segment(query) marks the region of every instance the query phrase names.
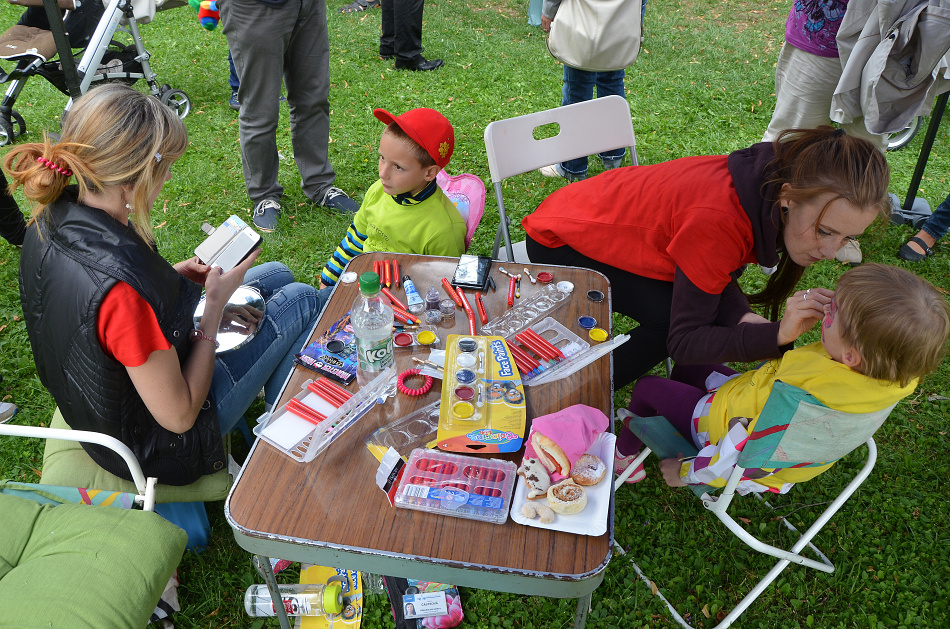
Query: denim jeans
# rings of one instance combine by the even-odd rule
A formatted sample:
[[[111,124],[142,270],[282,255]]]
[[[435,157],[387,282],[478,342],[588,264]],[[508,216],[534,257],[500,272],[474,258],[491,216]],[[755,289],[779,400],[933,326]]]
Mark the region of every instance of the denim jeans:
[[[265,315],[253,340],[245,346],[217,357],[211,387],[211,393],[215,402],[222,434],[228,434],[241,418],[261,389],[265,389],[265,401],[271,404],[275,402],[283,384],[291,370],[295,354],[300,351],[308,339],[332,288],[317,290],[308,285],[294,282],[293,274],[281,263],[269,262],[251,268],[245,277],[245,284],[260,291],[266,303]]]
[[[228,81],[231,88],[232,92],[238,90],[240,86],[240,82],[236,70],[230,50],[228,54],[229,70],[229,79]]]
[[[922,227],[923,230],[935,239],[939,241],[947,232],[950,227],[950,194],[934,211],[927,220]]]
[[[592,100],[595,86],[598,96],[617,95],[624,97],[624,82],[625,70],[620,70],[605,72],[592,72],[573,68],[565,65],[563,72],[562,106]],[[561,163],[561,167],[572,180],[585,178],[588,170],[588,157],[582,157]],[[620,148],[599,154],[606,166],[623,159],[626,148]]]

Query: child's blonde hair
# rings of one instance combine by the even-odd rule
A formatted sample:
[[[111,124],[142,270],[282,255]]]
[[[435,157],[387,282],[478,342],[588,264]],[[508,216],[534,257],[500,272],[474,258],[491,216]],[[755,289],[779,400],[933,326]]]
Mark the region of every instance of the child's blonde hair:
[[[120,84],[107,84],[95,88],[79,98],[65,117],[60,140],[54,144],[46,134],[42,143],[23,144],[13,147],[2,162],[11,177],[10,191],[22,186],[24,194],[30,202],[34,221],[41,217],[47,205],[58,198],[70,181],[70,170],[78,182],[80,202],[89,191],[100,193],[110,187],[127,185],[132,186],[131,204],[135,212],[130,218],[134,229],[146,242],[153,243],[150,215],[149,197],[159,183],[164,181],[172,163],[183,154],[187,146],[187,132],[184,124],[172,110],[157,99]]]
[[[837,317],[843,341],[855,347],[862,358],[858,371],[870,377],[899,383],[903,387],[915,378],[922,377],[936,370],[943,360],[950,331],[950,309],[942,296],[931,283],[906,270],[882,264],[867,263],[850,270],[841,277],[837,285],[834,298],[838,311]]]

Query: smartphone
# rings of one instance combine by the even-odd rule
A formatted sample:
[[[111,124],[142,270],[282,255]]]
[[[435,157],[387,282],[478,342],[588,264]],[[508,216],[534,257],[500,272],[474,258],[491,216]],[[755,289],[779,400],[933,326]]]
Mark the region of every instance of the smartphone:
[[[220,267],[223,272],[228,272],[243,261],[252,251],[261,245],[262,237],[252,228],[236,215],[232,215],[217,229],[211,231],[210,236],[195,249],[195,254],[203,263],[213,267]]]

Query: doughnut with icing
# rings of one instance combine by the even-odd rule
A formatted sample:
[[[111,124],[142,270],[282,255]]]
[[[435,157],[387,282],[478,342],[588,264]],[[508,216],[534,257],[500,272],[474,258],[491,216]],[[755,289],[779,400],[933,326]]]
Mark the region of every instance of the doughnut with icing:
[[[553,510],[548,506],[542,503],[538,503],[526,502],[522,507],[521,511],[524,516],[530,519],[534,519],[535,517],[539,517],[542,524],[549,524],[554,522],[556,516]]]
[[[551,486],[548,491],[547,498],[548,503],[552,510],[559,514],[568,515],[578,513],[584,509],[587,503],[587,496],[584,487],[576,484],[570,478]]]
[[[564,476],[570,476],[571,470],[571,464],[563,449],[552,440],[539,432],[533,431],[531,438],[531,444],[537,457],[546,468],[551,472],[556,472]]]
[[[517,473],[524,477],[527,486],[529,490],[526,497],[531,500],[545,496],[551,483],[548,472],[538,459],[532,458],[526,458],[523,462],[522,466],[518,468]]]
[[[597,456],[590,454],[583,454],[575,463],[572,469],[571,476],[575,483],[584,486],[591,486],[597,484],[604,476],[606,472],[606,467],[603,461]]]

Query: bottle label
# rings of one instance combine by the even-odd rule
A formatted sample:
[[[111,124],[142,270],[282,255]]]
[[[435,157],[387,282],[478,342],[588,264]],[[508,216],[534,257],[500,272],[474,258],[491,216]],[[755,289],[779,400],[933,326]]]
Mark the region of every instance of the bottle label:
[[[357,347],[358,363],[359,369],[365,372],[377,372],[382,371],[389,367],[393,362],[393,340],[391,334],[388,337],[374,343],[357,339]]]
[[[313,610],[310,598],[313,595],[305,595],[283,594],[282,600],[285,610],[288,616],[295,616],[312,615]],[[276,610],[274,604],[269,598],[261,598],[256,601],[253,615],[259,617],[272,617],[276,615]]]

